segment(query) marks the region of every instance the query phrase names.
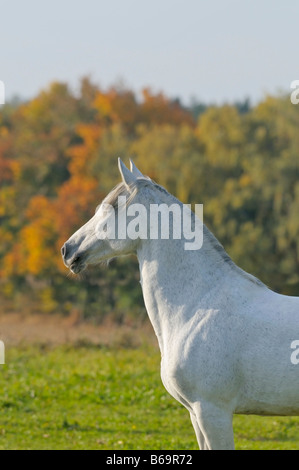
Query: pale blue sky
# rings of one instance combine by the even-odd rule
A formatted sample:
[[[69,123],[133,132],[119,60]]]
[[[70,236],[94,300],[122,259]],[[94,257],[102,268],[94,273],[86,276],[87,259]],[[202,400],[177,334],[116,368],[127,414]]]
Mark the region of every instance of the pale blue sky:
[[[248,96],[254,101],[261,99],[265,93],[275,93],[279,90],[289,91],[291,81],[299,78],[299,0],[84,0],[53,0],[49,1],[33,0],[0,0],[0,80],[5,81],[7,98],[15,94],[27,98],[32,97],[54,80],[66,81],[76,88],[81,76],[90,75],[93,81],[105,88],[122,78],[128,86],[138,92],[145,86],[150,86],[155,91],[164,91],[169,97],[179,97],[188,104],[192,95],[205,102],[218,102],[240,100]]]

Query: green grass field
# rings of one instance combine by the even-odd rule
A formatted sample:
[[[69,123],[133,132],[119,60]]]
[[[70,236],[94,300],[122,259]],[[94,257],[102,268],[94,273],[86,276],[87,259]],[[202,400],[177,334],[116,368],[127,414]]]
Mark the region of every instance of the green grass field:
[[[54,348],[28,347],[6,349],[6,365],[0,365],[0,449],[140,449],[165,450],[198,449],[188,412],[165,391],[160,380],[159,371],[160,356],[156,349],[150,346],[134,349],[108,348],[104,349],[90,346],[62,346]],[[237,416],[234,420],[236,449],[299,449],[299,418],[268,418]]]

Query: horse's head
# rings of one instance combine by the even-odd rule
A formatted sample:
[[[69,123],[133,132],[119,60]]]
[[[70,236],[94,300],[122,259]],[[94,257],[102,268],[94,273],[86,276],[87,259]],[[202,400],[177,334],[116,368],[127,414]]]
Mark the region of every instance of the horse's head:
[[[138,191],[138,182],[143,180],[143,183],[147,183],[151,184],[151,180],[143,175],[131,161],[131,171],[129,171],[119,158],[119,170],[122,178],[122,182],[112,190],[98,207],[93,217],[84,225],[71,236],[61,249],[61,252],[64,263],[73,273],[77,274],[82,271],[90,264],[95,264],[113,257],[129,254],[135,252],[138,246],[139,238],[127,232],[127,228],[126,221],[123,216],[134,198],[135,202]]]

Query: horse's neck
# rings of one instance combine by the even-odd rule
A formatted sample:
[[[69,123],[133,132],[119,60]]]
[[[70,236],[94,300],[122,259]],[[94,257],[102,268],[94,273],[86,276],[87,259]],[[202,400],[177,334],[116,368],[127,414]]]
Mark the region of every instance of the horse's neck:
[[[211,289],[215,289],[226,278],[229,267],[219,252],[212,247],[210,241],[204,237],[204,243],[201,249],[196,251],[184,251],[184,240],[144,240],[138,250],[137,256],[139,261],[143,294],[146,308],[159,341],[161,351],[167,338],[177,328],[181,328],[201,307],[201,300],[207,298]]]

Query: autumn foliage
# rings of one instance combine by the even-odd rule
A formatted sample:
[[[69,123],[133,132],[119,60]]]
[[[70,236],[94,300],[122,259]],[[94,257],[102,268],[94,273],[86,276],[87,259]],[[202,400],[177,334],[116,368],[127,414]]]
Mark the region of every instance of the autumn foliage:
[[[110,315],[119,321],[130,316],[144,315],[136,262],[132,259],[117,261],[117,270],[113,263],[109,269],[99,268],[90,270],[79,283],[69,278],[60,257],[60,247],[68,237],[90,217],[101,200],[118,181],[117,157],[133,157],[142,170],[186,203],[203,203],[205,222],[225,246],[233,260],[280,292],[299,294],[299,106],[293,106],[286,97],[270,97],[245,112],[235,105],[208,106],[197,120],[194,109],[186,109],[177,101],[144,89],[140,99],[130,90],[114,88],[104,91],[84,78],[79,94],[72,92],[66,84],[56,82],[29,102],[1,107],[0,115],[0,300],[11,309],[18,308],[28,300],[29,309],[67,313],[76,307],[85,317]]]

